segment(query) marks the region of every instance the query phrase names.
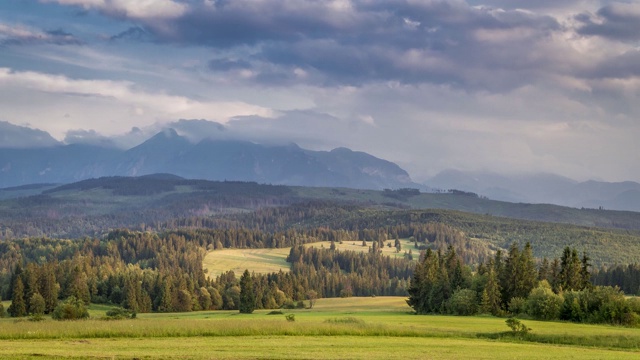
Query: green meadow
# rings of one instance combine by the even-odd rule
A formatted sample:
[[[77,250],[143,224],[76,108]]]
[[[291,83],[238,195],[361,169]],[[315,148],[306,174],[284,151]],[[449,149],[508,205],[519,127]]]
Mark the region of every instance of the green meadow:
[[[232,311],[206,311],[202,312],[138,314],[137,319],[112,321],[100,320],[109,307],[92,305],[90,320],[60,322],[49,319],[39,322],[6,318],[0,320],[0,358],[17,359],[29,358],[164,359],[360,359],[514,359],[640,359],[640,329],[608,326],[522,320],[532,330],[528,336],[516,337],[510,334],[503,318],[485,317],[425,316],[413,315],[402,297],[370,297],[372,298],[319,299],[313,309],[283,310],[283,314],[270,314],[271,310],[260,310],[248,315]],[[296,321],[287,321],[285,314],[293,314]]]
[[[208,276],[214,279],[222,273],[232,269],[236,275],[240,275],[246,268],[251,272],[263,274],[281,271],[289,271],[291,265],[285,261],[291,248],[234,249],[225,249],[215,250],[208,252],[203,261],[203,268],[206,269]],[[411,249],[416,259],[419,254],[419,250],[413,245],[415,244],[407,239],[400,239],[402,251],[396,253],[396,249],[393,245],[395,240],[389,240],[385,242],[385,246],[381,250],[384,255],[394,257],[403,257],[405,252]],[[369,252],[370,242],[368,246],[362,246],[362,241],[345,241],[341,244],[335,243],[337,250],[344,251]],[[328,241],[323,241],[306,244],[305,247],[330,248],[332,242]],[[387,246],[391,243],[391,247]]]

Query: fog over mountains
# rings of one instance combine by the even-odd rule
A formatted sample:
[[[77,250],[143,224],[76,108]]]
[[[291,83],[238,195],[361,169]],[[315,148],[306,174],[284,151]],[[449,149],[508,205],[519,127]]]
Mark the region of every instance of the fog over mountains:
[[[511,202],[534,203],[546,203],[581,208],[600,208],[616,210],[640,211],[640,183],[630,181],[613,183],[596,181],[579,182],[565,177],[551,174],[504,175],[488,172],[468,172],[453,170],[446,170],[427,181],[427,185],[435,188],[446,189],[456,189],[473,192],[492,199]]]
[[[73,144],[65,145],[48,141],[39,147],[23,148],[8,146],[0,149],[0,188],[39,183],[67,183],[85,179],[106,176],[137,176],[158,173],[168,173],[194,179],[251,181],[276,184],[312,186],[343,187],[370,189],[421,187],[411,181],[408,173],[395,164],[364,153],[344,148],[337,148],[330,151],[312,151],[301,148],[293,143],[286,145],[263,145],[247,141],[206,139],[193,143],[169,127],[136,147],[126,150],[105,146],[86,144]],[[21,131],[22,143],[30,143],[29,136],[43,136],[38,132]]]
[[[159,173],[168,173],[193,179],[254,181],[260,183],[309,186],[344,187],[366,189],[403,188],[407,187],[418,188],[424,191],[457,189],[476,193],[494,200],[528,203],[546,203],[581,208],[600,208],[618,210],[640,211],[640,184],[631,181],[614,183],[595,181],[580,182],[553,174],[506,175],[489,172],[469,172],[454,170],[443,171],[423,184],[414,183],[407,172],[394,163],[370,155],[345,148],[337,148],[330,151],[315,151],[304,149],[293,143],[285,145],[263,144],[227,135],[224,127],[216,123],[199,121],[180,121],[173,124],[178,131],[171,127],[166,128],[135,147],[124,149],[116,147],[117,139],[98,137],[67,144],[58,141],[43,131],[0,121],[0,188],[39,183],[67,183],[104,176],[138,176]]]

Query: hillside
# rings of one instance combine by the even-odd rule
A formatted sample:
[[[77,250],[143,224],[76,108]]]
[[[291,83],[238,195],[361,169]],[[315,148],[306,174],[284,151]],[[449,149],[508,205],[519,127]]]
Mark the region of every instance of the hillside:
[[[513,241],[522,245],[528,241],[532,243],[538,257],[556,257],[564,246],[572,246],[589,252],[597,264],[637,262],[636,254],[640,252],[640,213],[599,210],[582,210],[546,205],[517,204],[494,201],[463,193],[423,194],[414,190],[382,191],[357,190],[340,188],[312,188],[264,185],[242,182],[218,182],[184,179],[172,175],[160,174],[135,178],[115,177],[87,180],[46,190],[40,195],[0,201],[0,238],[7,239],[25,236],[71,238],[102,235],[115,228],[163,231],[186,227],[220,229],[247,228],[271,233],[320,228],[351,231],[367,229],[389,233],[389,227],[408,227],[429,223],[444,224],[465,234],[461,241],[473,250],[469,255],[471,260],[496,249],[508,247]],[[414,235],[413,231],[402,230],[404,238]]]

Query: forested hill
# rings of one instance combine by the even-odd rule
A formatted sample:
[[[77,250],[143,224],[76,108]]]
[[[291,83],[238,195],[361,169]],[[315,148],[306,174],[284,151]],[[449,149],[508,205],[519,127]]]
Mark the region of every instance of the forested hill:
[[[586,209],[578,209],[549,205],[518,204],[488,200],[469,193],[455,191],[448,193],[421,193],[414,189],[386,190],[380,191],[339,188],[324,188],[277,186],[245,182],[222,182],[199,180],[189,180],[169,174],[158,174],[140,177],[111,177],[87,180],[57,187],[46,185],[41,187],[4,189],[3,193],[33,191],[36,195],[0,201],[0,239],[30,236],[67,237],[98,236],[114,228],[127,228],[141,230],[162,230],[174,228],[176,224],[199,223],[214,220],[230,214],[245,213],[252,217],[254,210],[298,206],[297,213],[309,215],[297,222],[314,221],[323,226],[329,224],[315,214],[317,207],[323,216],[338,214],[347,206],[372,212],[397,210],[428,209],[458,210],[466,213],[488,215],[495,218],[508,218],[570,224],[591,227],[640,230],[640,213]],[[333,220],[339,221],[351,215],[346,214]],[[278,218],[274,224],[283,224],[283,218]],[[467,221],[477,221],[475,217]]]

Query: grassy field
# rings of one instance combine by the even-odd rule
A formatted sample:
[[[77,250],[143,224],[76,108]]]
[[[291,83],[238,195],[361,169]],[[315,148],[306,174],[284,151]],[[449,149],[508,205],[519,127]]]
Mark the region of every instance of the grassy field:
[[[212,251],[207,254],[203,261],[203,268],[206,270],[209,277],[214,278],[227,271],[233,270],[239,277],[246,268],[251,272],[262,273],[268,273],[281,271],[289,271],[291,265],[285,261],[291,248],[282,248],[280,249],[224,249]]]
[[[206,269],[208,276],[214,278],[226,271],[233,270],[238,276],[247,268],[250,272],[263,273],[261,274],[281,271],[288,271],[291,265],[285,261],[291,248],[281,248],[279,249],[225,249],[210,251],[205,257],[203,261],[203,268]],[[394,246],[393,248],[394,240],[390,240],[384,243],[390,243],[392,247],[386,246],[382,248],[383,254],[395,257],[400,257],[404,256],[404,252],[411,249],[416,258],[419,254],[419,250],[415,248],[414,243],[406,239],[400,239],[402,246],[402,251],[397,253]],[[362,246],[362,241],[346,241],[341,244],[336,243],[336,250],[347,250],[359,252],[364,252],[369,251],[370,242],[367,246]],[[323,247],[328,249],[331,243],[328,241],[307,244],[304,246],[311,247]]]
[[[420,316],[412,314],[402,297],[378,297],[373,298],[319,299],[314,309],[292,310],[285,311],[295,315],[295,322],[287,322],[283,314],[269,315],[269,310],[261,310],[249,315],[239,314],[235,311],[216,311],[162,314],[139,314],[138,319],[117,321],[91,320],[68,322],[58,322],[48,319],[42,322],[8,319],[0,319],[0,358],[18,359],[27,358],[157,358],[202,359],[211,358],[234,359],[361,359],[470,359],[631,359],[640,357],[640,329],[523,320],[533,330],[528,337],[516,338],[508,334],[504,319],[489,317]],[[99,318],[108,307],[95,307],[91,309],[92,317]]]

